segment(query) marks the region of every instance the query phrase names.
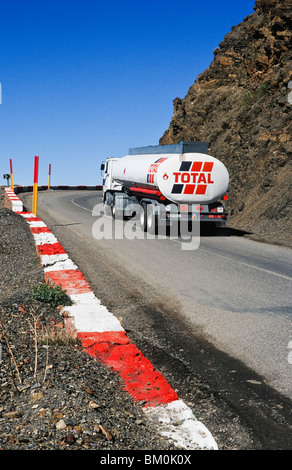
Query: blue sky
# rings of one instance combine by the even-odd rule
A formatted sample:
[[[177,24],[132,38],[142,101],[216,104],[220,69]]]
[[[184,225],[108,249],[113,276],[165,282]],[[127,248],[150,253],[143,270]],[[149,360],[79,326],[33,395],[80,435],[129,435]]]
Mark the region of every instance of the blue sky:
[[[33,183],[34,155],[39,156],[39,184],[47,184],[49,162],[52,166],[51,185],[101,184],[100,163],[111,155],[117,157],[125,155],[130,147],[156,145],[169,125],[173,112],[173,100],[176,96],[183,98],[199,74],[209,66],[213,59],[213,51],[232,28],[253,12],[254,0],[235,1],[159,0],[0,0],[0,80],[3,100],[0,106],[0,178],[10,172],[8,159],[12,158],[15,184],[29,185]]]

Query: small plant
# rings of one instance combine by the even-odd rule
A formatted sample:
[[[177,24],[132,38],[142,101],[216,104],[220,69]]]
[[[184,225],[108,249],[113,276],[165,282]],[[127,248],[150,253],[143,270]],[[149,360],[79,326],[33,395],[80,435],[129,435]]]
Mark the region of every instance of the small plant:
[[[14,387],[20,393],[33,386],[33,384],[38,387],[42,386],[46,381],[48,370],[54,366],[49,365],[49,349],[51,345],[55,346],[67,346],[80,347],[80,341],[74,334],[70,335],[64,327],[63,322],[57,323],[52,319],[48,321],[44,321],[44,317],[46,313],[47,307],[38,305],[32,305],[25,309],[24,303],[18,310],[22,315],[22,320],[26,320],[32,335],[27,334],[27,344],[30,349],[30,343],[31,341],[34,349],[34,371],[33,376],[28,377],[26,372],[24,379],[21,375],[23,362],[19,362],[20,368],[17,363],[17,352],[14,346],[10,345],[9,332],[7,332],[2,319],[4,316],[4,311],[0,304],[0,366],[2,362],[2,345],[1,341],[3,340],[7,347],[8,355],[9,368]],[[61,288],[40,285],[35,287],[34,292],[38,298],[39,294],[42,299],[47,299],[47,295],[43,292],[54,292],[56,304],[65,299],[72,303],[70,299]],[[47,350],[43,354],[43,348]],[[42,374],[43,376],[42,380],[39,379]],[[41,375],[41,368],[44,370]],[[48,300],[40,300],[46,302]],[[38,346],[42,346],[41,350]]]
[[[260,87],[255,90],[255,94],[256,98],[258,98],[266,94],[270,88],[270,83],[268,80],[260,85]]]
[[[246,93],[243,97],[242,104],[243,106],[247,106],[252,104],[253,100],[253,96],[252,93]]]
[[[243,106],[247,106],[252,105],[255,101],[263,96],[270,90],[271,86],[269,81],[266,81],[261,84],[254,92],[249,92],[244,95],[243,98],[241,105]]]
[[[66,293],[66,291],[62,289],[62,286],[51,286],[47,284],[39,284],[32,289],[31,296],[32,299],[38,301],[49,304],[52,306],[56,307],[60,305],[64,306],[68,306],[72,305],[72,301]]]

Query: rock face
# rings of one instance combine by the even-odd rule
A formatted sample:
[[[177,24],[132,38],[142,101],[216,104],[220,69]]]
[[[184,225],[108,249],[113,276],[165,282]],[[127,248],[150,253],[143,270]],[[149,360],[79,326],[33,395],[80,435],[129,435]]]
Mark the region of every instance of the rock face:
[[[230,182],[228,208],[230,215],[229,226],[254,233],[267,240],[292,245],[292,195],[292,143],[291,139],[292,87],[291,47],[292,29],[292,0],[256,0],[254,13],[245,18],[242,23],[232,28],[214,52],[214,59],[209,68],[199,75],[184,99],[174,98],[174,112],[170,125],[160,140],[160,144],[178,143],[182,140],[209,142],[209,154],[223,161],[230,174]]]

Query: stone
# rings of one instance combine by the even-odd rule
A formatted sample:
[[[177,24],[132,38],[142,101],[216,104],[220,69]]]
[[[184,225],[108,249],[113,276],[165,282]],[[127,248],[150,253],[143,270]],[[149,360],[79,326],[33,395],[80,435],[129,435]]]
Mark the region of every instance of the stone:
[[[42,398],[43,398],[43,392],[36,392],[32,394],[32,398],[33,402],[34,403]]]
[[[113,440],[113,436],[109,430],[104,426],[100,424],[99,427],[102,432],[105,436],[107,440],[111,441]]]
[[[14,419],[19,418],[21,417],[21,413],[19,411],[15,410],[16,411],[6,412],[8,413],[3,413],[2,417],[3,416],[5,418],[9,418]]]
[[[62,430],[66,429],[67,426],[64,420],[62,419],[60,420],[55,424],[57,425],[55,425],[57,430]]]

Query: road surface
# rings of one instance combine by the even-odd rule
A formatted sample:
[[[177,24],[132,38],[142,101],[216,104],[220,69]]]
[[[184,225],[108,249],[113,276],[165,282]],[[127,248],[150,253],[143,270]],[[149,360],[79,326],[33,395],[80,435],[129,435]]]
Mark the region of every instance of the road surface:
[[[228,415],[234,408],[253,436],[248,433],[240,438],[252,447],[258,433],[273,425],[267,421],[269,413],[285,424],[291,414],[292,382],[292,249],[260,243],[234,232],[216,236],[201,234],[199,248],[186,250],[186,241],[176,238],[148,239],[135,225],[133,221],[125,222],[117,221],[116,229],[117,239],[102,231],[104,221],[110,229],[113,223],[111,218],[100,218],[101,193],[93,191],[47,191],[38,193],[38,214],[53,231],[73,260],[85,275],[96,295],[111,312],[122,318],[124,328],[146,355],[171,380],[177,380],[179,390],[191,402],[201,403],[200,411],[204,416],[204,406],[212,423],[210,400],[207,406],[204,401],[207,395],[217,409],[218,399]],[[286,448],[291,427],[291,422],[275,436],[265,436],[265,447]],[[22,194],[22,198],[27,208],[31,210],[31,194]]]

